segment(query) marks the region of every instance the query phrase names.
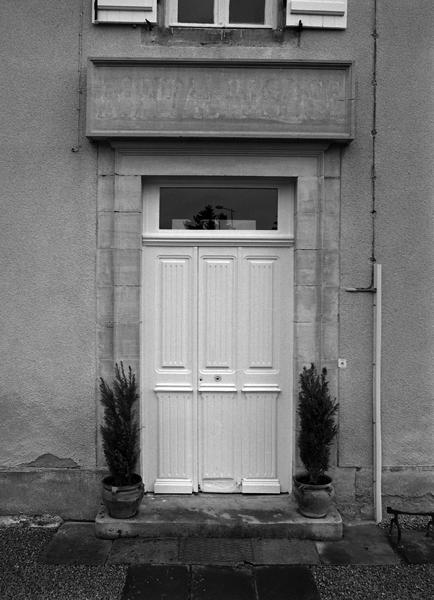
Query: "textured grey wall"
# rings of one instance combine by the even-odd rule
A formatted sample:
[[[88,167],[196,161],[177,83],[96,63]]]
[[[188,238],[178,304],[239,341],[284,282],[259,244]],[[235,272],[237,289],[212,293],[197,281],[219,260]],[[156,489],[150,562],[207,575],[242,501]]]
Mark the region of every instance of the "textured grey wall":
[[[378,244],[377,259],[384,264],[384,352],[383,356],[384,436],[384,460],[386,466],[407,465],[434,465],[434,198],[434,101],[434,8],[431,0],[418,0],[410,5],[402,0],[386,0],[379,3],[378,74],[378,151],[377,155],[378,195]]]
[[[95,466],[95,321],[95,200],[95,152],[85,140],[82,152],[74,153],[70,149],[77,144],[78,61],[78,32],[80,3],[63,0],[54,2],[17,0],[1,3],[0,36],[3,51],[0,119],[2,155],[0,163],[1,203],[0,269],[2,274],[0,294],[1,325],[0,346],[1,359],[0,371],[0,464],[11,466],[30,461],[47,452],[63,457],[70,457],[82,466]]]
[[[344,31],[303,31],[300,38],[290,30],[281,35],[266,32],[222,38],[211,32],[194,32],[187,35],[143,31],[140,27],[92,26],[89,0],[31,0],[17,0],[1,4],[2,72],[0,191],[1,212],[0,265],[3,280],[0,292],[1,331],[0,398],[0,465],[15,466],[48,452],[61,457],[70,457],[83,467],[95,466],[95,318],[95,213],[97,148],[83,137],[83,118],[78,132],[79,65],[85,71],[87,56],[162,56],[355,60],[356,96],[356,140],[342,150],[340,355],[348,360],[348,369],[339,371],[340,430],[338,462],[341,467],[372,466],[372,297],[366,294],[350,295],[343,288],[369,285],[371,274],[372,209],[371,182],[372,150],[374,1],[349,0],[348,28]],[[377,128],[377,259],[384,268],[384,353],[383,394],[384,456],[386,466],[430,465],[433,457],[433,248],[432,194],[433,184],[432,41],[432,0],[417,0],[411,7],[403,0],[378,1]],[[82,6],[84,10],[81,59],[79,49]],[[79,135],[81,151],[72,153]],[[371,485],[367,472],[365,488]]]

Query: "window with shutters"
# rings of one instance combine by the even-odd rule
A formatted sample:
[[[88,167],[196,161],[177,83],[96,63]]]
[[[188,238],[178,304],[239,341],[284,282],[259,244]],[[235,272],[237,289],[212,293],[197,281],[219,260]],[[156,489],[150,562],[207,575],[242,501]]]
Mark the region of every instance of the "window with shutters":
[[[253,28],[276,28],[278,22],[279,0],[165,0],[165,26]],[[303,28],[336,29],[345,29],[347,24],[347,0],[286,0],[286,27],[299,27],[301,22]],[[117,24],[141,24],[157,22],[157,0],[91,0],[93,7],[93,21],[96,25],[100,23]]]
[[[339,29],[345,29],[347,25],[347,0],[287,0],[287,8],[286,23],[288,27],[298,27],[301,20],[302,28]]]
[[[277,27],[277,0],[167,0],[167,26],[212,27]]]
[[[147,22],[153,23],[157,23],[157,0],[92,0],[93,8],[93,23],[98,24],[102,23],[117,24],[143,24]]]

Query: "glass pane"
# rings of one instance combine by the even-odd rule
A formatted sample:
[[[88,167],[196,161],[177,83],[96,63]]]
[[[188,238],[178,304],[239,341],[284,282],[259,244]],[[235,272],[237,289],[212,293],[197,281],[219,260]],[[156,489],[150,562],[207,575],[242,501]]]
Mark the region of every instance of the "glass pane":
[[[181,187],[161,187],[160,192],[160,229],[205,230],[276,230],[278,226],[278,190],[274,188],[243,188]]]
[[[183,23],[214,23],[214,0],[178,0],[178,22]]]
[[[235,24],[264,24],[265,20],[265,0],[230,0],[229,22]]]

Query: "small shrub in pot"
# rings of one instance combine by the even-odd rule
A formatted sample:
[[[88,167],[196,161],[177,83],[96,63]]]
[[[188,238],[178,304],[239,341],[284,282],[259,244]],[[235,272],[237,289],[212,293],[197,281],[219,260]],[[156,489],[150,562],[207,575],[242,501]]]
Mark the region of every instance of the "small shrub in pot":
[[[111,517],[119,518],[128,518],[135,515],[143,497],[144,489],[141,477],[135,471],[139,453],[139,430],[135,410],[135,404],[138,397],[135,377],[130,366],[126,375],[122,362],[115,365],[115,376],[111,388],[101,377],[100,382],[101,401],[104,407],[104,424],[100,427],[103,441],[103,449],[110,475],[103,479],[103,500]]]
[[[324,367],[319,375],[313,362],[309,368],[304,367],[299,379],[300,386],[299,395],[298,413],[300,420],[300,430],[298,438],[298,444],[301,460],[307,472],[294,477],[294,492],[299,504],[299,510],[303,515],[314,518],[324,517],[330,509],[334,494],[331,478],[325,473],[329,469],[330,455],[330,447],[337,433],[336,416],[338,405],[330,394],[326,377],[328,373]]]

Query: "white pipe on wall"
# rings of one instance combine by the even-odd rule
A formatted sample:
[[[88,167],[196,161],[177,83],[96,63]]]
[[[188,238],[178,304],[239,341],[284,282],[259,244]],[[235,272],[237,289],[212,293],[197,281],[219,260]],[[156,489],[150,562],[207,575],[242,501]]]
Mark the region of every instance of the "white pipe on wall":
[[[374,313],[373,318],[374,325],[373,348],[373,428],[374,450],[374,478],[373,476],[374,490],[375,522],[378,523],[382,520],[382,441],[381,418],[381,361],[382,339],[382,265],[378,264],[374,264],[374,280],[373,282],[375,291],[373,309]]]

